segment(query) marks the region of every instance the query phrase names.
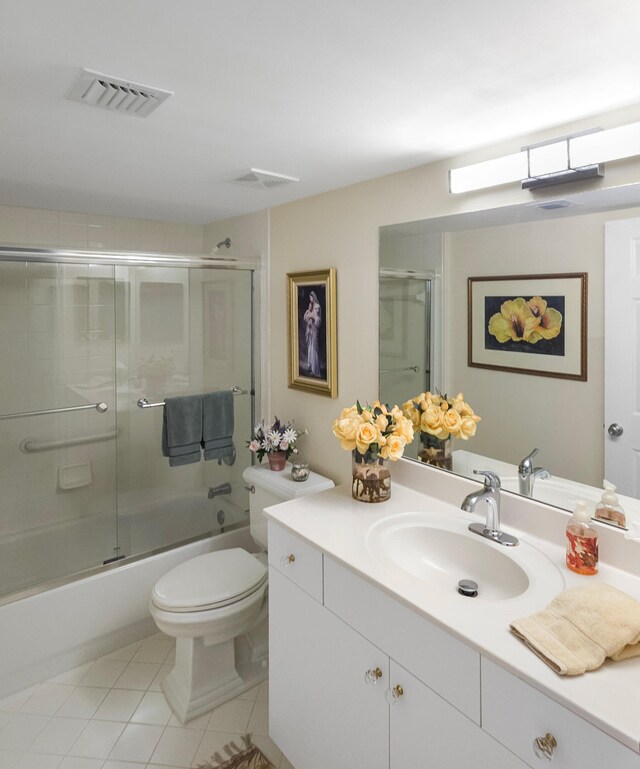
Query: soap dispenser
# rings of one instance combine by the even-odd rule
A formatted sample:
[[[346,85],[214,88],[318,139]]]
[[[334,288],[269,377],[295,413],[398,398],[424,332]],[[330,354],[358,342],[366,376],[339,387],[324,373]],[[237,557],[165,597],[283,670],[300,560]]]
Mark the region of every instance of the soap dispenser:
[[[615,493],[616,487],[605,479],[603,485],[605,490],[596,508],[595,513],[596,519],[602,520],[620,527],[626,527],[626,518],[624,510],[620,504],[618,496]]]
[[[596,574],[598,570],[598,536],[596,528],[590,524],[591,517],[584,501],[577,501],[572,517],[566,527],[566,564],[569,569],[579,574],[588,575]]]

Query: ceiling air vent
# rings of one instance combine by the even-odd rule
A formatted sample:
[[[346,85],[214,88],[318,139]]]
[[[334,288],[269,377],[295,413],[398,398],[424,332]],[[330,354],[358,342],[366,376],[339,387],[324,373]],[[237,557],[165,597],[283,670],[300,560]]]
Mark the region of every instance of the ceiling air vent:
[[[108,76],[91,70],[83,69],[79,77],[67,93],[65,98],[94,106],[104,108],[121,113],[145,118],[170,96],[173,92]]]
[[[233,179],[230,182],[258,189],[270,190],[281,186],[287,184],[299,182],[298,178],[273,173],[257,169],[252,168]]]

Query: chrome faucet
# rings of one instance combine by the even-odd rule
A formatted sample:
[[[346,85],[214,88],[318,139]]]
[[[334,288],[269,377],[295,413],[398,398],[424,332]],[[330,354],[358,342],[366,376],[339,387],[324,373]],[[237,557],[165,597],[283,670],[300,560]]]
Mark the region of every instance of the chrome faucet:
[[[540,451],[537,447],[521,461],[518,467],[519,493],[532,498],[534,483],[537,479],[548,479],[552,476],[546,468],[538,467],[534,467],[532,460],[535,455]]]
[[[461,509],[467,512],[474,512],[478,502],[482,501],[486,503],[487,509],[486,524],[471,523],[468,528],[472,532],[505,546],[514,546],[518,544],[518,540],[513,536],[500,531],[500,493],[501,489],[500,478],[494,472],[481,470],[473,470],[474,474],[485,476],[484,488],[480,491],[473,492],[466,496],[461,505]]]
[[[220,495],[226,495],[231,493],[232,489],[231,484],[227,482],[214,487],[210,487],[207,495],[208,499],[212,499]]]

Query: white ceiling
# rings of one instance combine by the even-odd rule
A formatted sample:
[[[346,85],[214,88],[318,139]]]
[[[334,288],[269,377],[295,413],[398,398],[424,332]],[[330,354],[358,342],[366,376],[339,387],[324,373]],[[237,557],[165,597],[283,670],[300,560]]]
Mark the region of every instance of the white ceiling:
[[[203,223],[249,212],[468,151],[492,143],[640,101],[640,2],[636,0],[267,0],[0,0],[0,204]],[[145,120],[65,100],[65,94],[81,67],[175,91],[175,95]],[[300,183],[272,191],[248,189],[226,182],[251,167],[301,178]]]

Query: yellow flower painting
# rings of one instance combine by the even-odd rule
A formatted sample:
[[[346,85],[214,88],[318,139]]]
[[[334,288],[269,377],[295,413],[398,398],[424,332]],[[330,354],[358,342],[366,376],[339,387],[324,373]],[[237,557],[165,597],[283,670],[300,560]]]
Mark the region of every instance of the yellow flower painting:
[[[489,334],[502,344],[509,342],[521,342],[534,345],[541,340],[550,340],[559,336],[562,330],[563,318],[562,314],[558,309],[549,306],[549,301],[539,296],[534,296],[527,300],[522,297],[504,300],[500,305],[500,311],[492,315],[489,320],[488,327]]]

